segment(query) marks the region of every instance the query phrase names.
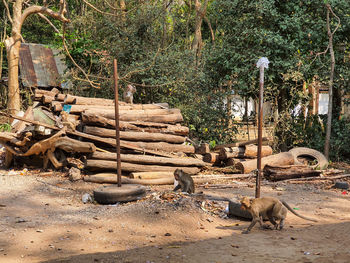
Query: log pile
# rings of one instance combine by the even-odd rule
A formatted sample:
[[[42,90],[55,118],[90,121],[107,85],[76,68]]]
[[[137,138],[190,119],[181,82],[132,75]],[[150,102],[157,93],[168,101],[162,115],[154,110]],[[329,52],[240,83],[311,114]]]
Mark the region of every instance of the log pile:
[[[97,172],[105,172],[116,171],[116,155],[115,151],[116,141],[114,101],[109,99],[81,97],[61,93],[57,88],[49,90],[36,89],[34,93],[34,106],[28,108],[23,117],[13,117],[18,121],[13,126],[12,132],[0,132],[0,143],[6,147],[8,153],[6,164],[10,166],[13,157],[39,156],[42,160],[41,165],[45,168],[52,166],[56,169],[67,166],[72,158],[78,159],[86,171]],[[185,141],[189,131],[188,127],[182,126],[183,117],[179,109],[171,109],[167,103],[151,104],[129,104],[120,101],[119,106],[121,158],[121,170],[124,175],[137,172],[172,172],[179,167],[189,174],[195,174],[208,164],[199,159],[191,157],[195,152],[195,147]]]

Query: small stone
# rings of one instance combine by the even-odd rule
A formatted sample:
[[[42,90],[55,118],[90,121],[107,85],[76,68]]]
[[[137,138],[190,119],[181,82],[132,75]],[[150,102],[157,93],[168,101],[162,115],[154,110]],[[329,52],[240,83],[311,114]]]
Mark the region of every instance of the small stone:
[[[77,168],[73,167],[71,167],[68,173],[69,175],[69,180],[73,182],[82,179],[81,171]]]
[[[291,240],[296,240],[296,238],[295,237],[291,237]]]
[[[114,233],[113,229],[109,229],[108,232],[112,233],[113,231]]]
[[[169,233],[165,233],[164,237],[165,236],[171,236],[171,234]]]
[[[43,233],[45,231],[38,229],[37,228],[36,232],[41,233]]]

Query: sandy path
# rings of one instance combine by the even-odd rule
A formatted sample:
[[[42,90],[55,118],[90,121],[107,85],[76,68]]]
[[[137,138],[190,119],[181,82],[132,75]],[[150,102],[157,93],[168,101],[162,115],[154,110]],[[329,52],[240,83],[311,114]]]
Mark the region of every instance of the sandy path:
[[[257,226],[248,236],[240,233],[250,222],[233,219],[226,219],[203,211],[193,199],[187,198],[181,202],[169,203],[155,198],[145,201],[114,206],[104,206],[81,203],[81,196],[86,192],[90,193],[97,186],[83,182],[71,183],[65,178],[56,177],[46,178],[36,178],[35,176],[1,175],[6,173],[0,171],[0,203],[7,206],[0,209],[0,262],[168,262],[344,262],[350,262],[350,195],[343,195],[340,190],[323,190],[313,185],[296,185],[280,183],[274,186],[265,186],[261,189],[264,194],[283,198],[304,215],[318,219],[319,223],[310,223],[289,213],[284,231],[260,230]],[[238,186],[231,189],[212,190],[200,189],[207,193],[232,197],[237,194],[254,195],[254,188]],[[159,191],[170,190],[170,185],[152,188]]]

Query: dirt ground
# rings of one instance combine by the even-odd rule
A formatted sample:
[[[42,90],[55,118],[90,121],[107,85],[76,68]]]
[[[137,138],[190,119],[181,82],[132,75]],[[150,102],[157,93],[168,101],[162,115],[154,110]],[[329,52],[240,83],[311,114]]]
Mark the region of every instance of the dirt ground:
[[[249,235],[241,234],[250,222],[226,217],[224,212],[227,202],[211,202],[203,203],[199,200],[179,194],[176,198],[168,201],[161,198],[161,194],[172,189],[172,186],[164,186],[150,187],[146,198],[140,201],[113,205],[83,204],[82,199],[83,194],[92,192],[98,185],[81,181],[71,182],[66,178],[56,175],[48,177],[40,177],[36,175],[22,175],[18,172],[0,170],[0,246],[0,262],[8,263],[13,262],[139,262],[147,263],[170,262],[308,262],[350,262],[350,201],[348,192],[329,188],[327,184],[294,184],[288,183],[262,184],[262,195],[275,196],[285,200],[301,214],[320,220],[316,223],[305,221],[289,213],[284,230],[261,230],[257,225]],[[239,195],[254,196],[254,187],[243,182],[226,181],[230,188],[216,189],[199,188],[198,190],[208,194],[233,198]]]

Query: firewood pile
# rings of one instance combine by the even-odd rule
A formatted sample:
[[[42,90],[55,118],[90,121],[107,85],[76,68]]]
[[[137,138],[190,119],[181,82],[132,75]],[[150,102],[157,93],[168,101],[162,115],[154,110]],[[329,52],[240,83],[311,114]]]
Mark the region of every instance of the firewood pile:
[[[25,163],[30,166],[59,169],[63,167],[72,167],[83,169],[88,172],[105,172],[116,171],[116,141],[114,101],[108,99],[81,97],[61,93],[57,88],[49,90],[36,89],[34,95],[34,105],[26,110],[23,117],[15,117],[16,123],[12,125],[12,132],[0,132],[0,143],[6,147],[6,166],[11,166],[14,158],[17,164]],[[208,164],[197,158],[193,158],[195,151],[195,147],[187,142],[188,128],[180,124],[183,120],[180,110],[175,108],[171,109],[167,103],[151,104],[129,104],[119,101],[119,110],[121,157],[121,170],[124,175],[137,172],[172,172],[179,167],[189,174],[195,174]]]

